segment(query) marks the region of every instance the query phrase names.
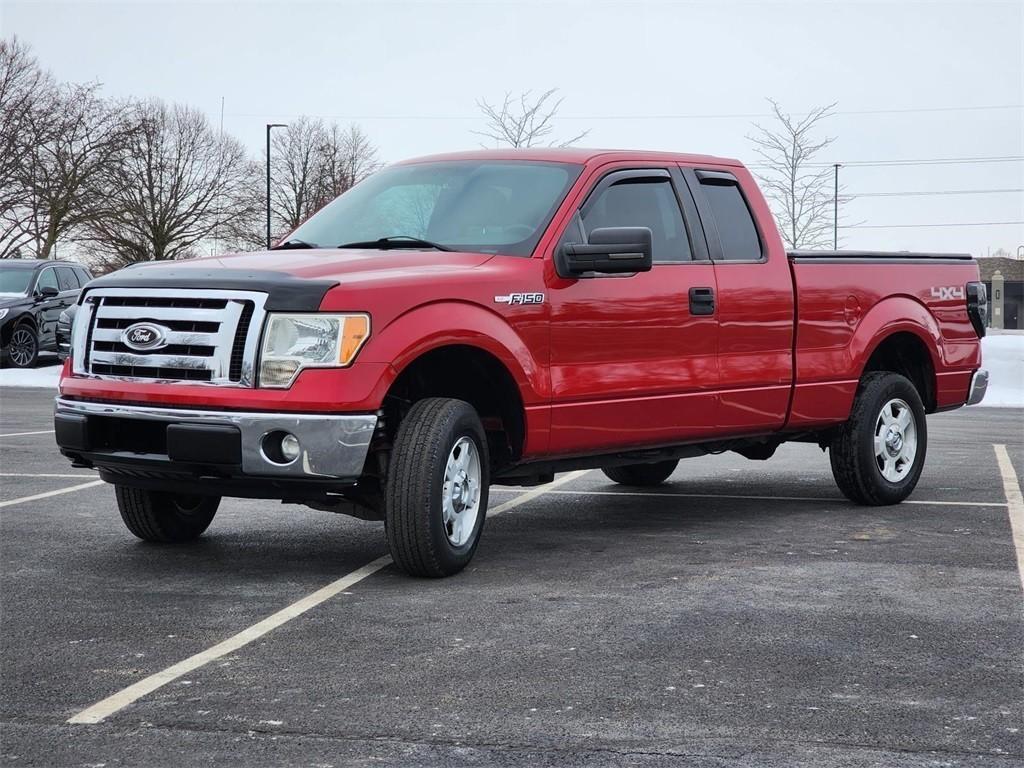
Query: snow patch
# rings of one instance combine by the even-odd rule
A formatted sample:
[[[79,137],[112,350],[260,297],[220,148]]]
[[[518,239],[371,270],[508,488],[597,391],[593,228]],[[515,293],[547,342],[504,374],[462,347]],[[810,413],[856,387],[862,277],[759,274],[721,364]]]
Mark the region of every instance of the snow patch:
[[[9,368],[0,368],[0,387],[21,387],[57,389],[60,374],[62,366],[55,356],[41,358],[36,367],[27,369]]]
[[[997,407],[1024,407],[1024,332],[1003,332],[996,335],[991,333],[982,340],[982,366],[989,371],[989,385],[984,400],[978,405]]]

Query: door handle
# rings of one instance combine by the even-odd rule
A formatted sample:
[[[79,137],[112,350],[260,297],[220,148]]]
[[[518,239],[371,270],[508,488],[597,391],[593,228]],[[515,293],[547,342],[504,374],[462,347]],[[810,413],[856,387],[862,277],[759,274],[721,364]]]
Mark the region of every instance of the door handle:
[[[709,287],[693,287],[689,289],[689,307],[691,315],[713,315],[715,311],[715,305],[714,290]]]

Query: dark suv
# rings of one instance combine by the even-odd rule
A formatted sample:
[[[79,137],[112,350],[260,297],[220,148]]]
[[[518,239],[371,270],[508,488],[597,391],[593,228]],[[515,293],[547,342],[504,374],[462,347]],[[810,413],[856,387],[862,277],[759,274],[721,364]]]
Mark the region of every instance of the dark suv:
[[[76,263],[66,261],[20,260],[0,260],[0,360],[5,365],[23,368],[34,366],[40,351],[57,351],[56,331],[59,317],[64,310],[76,303],[81,289],[92,277],[88,270]]]

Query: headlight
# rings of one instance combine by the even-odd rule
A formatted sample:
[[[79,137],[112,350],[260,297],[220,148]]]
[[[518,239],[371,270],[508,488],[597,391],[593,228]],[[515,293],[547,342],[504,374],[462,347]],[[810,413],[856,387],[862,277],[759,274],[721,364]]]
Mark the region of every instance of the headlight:
[[[259,384],[264,387],[288,387],[301,369],[309,367],[345,367],[352,363],[361,347],[370,334],[370,317],[365,314],[275,314],[270,314],[264,333],[261,353]]]
[[[0,319],[2,319],[8,314],[9,310],[8,308],[2,308],[4,309],[0,309]]]

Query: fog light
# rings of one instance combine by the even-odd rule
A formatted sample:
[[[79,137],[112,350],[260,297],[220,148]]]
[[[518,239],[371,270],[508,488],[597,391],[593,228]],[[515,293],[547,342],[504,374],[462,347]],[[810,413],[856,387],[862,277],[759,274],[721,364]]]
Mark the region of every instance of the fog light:
[[[288,462],[294,461],[300,454],[300,445],[297,437],[287,432],[282,438],[280,443],[281,453],[284,459]]]
[[[301,448],[298,438],[292,434],[281,430],[275,430],[264,435],[261,446],[263,455],[269,462],[280,465],[286,465],[295,461],[301,453]]]

